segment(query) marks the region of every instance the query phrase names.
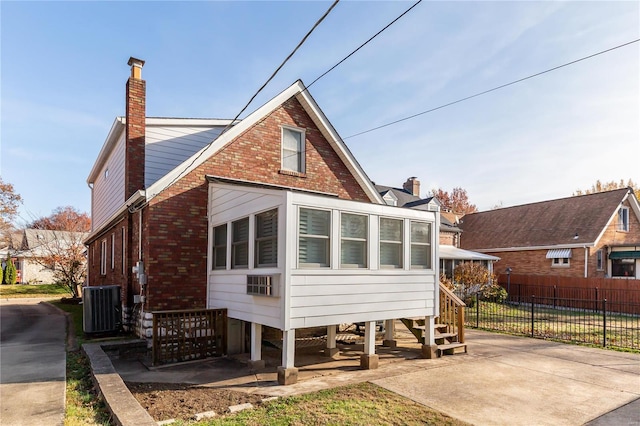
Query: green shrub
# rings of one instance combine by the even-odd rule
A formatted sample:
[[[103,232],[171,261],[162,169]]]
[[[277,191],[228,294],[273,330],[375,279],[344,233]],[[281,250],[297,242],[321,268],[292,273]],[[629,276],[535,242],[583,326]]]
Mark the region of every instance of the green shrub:
[[[13,262],[10,258],[7,258],[6,265],[4,270],[3,283],[12,285],[16,283],[17,279],[17,271]]]

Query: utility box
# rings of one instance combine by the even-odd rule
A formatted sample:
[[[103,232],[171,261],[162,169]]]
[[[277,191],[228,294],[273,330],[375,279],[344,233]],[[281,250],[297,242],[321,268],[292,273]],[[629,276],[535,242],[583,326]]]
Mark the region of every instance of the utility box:
[[[91,333],[114,332],[118,330],[122,320],[121,313],[120,286],[112,285],[110,286],[91,286],[83,288],[83,329],[85,333]]]

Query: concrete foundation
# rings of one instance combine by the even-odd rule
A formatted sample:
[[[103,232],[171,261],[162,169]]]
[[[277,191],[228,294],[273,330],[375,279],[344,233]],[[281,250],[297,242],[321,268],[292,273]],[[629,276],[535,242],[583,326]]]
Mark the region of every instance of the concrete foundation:
[[[247,362],[247,366],[248,366],[250,370],[257,370],[264,369],[265,367],[265,361],[263,360],[250,360]]]
[[[360,358],[360,365],[362,369],[366,369],[367,370],[372,369],[376,369],[378,368],[379,360],[379,356],[376,354],[362,354]]]
[[[437,345],[422,345],[422,358],[429,359],[434,359],[438,357],[438,349]]]
[[[395,340],[390,340],[384,339],[386,340],[383,340],[382,346],[390,348],[396,348],[397,346],[397,341]]]
[[[292,367],[286,368],[282,366],[277,367],[277,378],[278,384],[283,385],[291,385],[297,383],[298,377],[298,368]]]
[[[337,348],[325,348],[323,354],[324,356],[328,357],[332,357],[339,353],[341,351]]]

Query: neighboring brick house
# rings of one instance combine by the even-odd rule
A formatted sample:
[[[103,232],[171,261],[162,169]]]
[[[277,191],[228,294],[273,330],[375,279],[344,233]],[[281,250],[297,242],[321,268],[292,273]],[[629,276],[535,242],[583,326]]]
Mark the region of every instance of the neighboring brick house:
[[[462,231],[457,225],[458,218],[456,214],[442,211],[440,215],[439,254],[439,261],[440,271],[448,278],[452,278],[455,267],[462,262],[477,262],[486,266],[489,270],[493,272],[493,263],[501,259],[495,256],[461,249],[459,244]],[[401,207],[422,210],[436,209],[441,210],[440,201],[435,197],[420,198],[420,181],[415,177],[409,177],[402,188],[397,188],[380,185],[375,186],[386,204]]]
[[[229,352],[251,351],[251,362],[261,362],[261,330],[265,325],[282,331],[283,339],[281,384],[294,382],[295,332],[304,327],[327,327],[327,352],[335,351],[335,324],[365,321],[364,367],[375,367],[375,323],[405,316],[424,316],[428,323],[425,354],[434,354],[433,325],[438,309],[438,208],[421,211],[388,207],[300,80],[240,121],[145,117],[145,81],[140,77],[144,61],[130,58],[131,76],[127,83],[126,116],[116,118],[87,180],[92,190],[92,231],[86,242],[89,248],[89,285],[120,285],[125,323],[141,336],[151,337],[150,320],[154,311],[202,308],[227,308],[229,319]]]
[[[541,202],[464,215],[460,223],[462,230],[461,246],[466,249],[492,254],[500,257],[499,269],[502,273],[507,267],[517,274],[531,274],[588,277],[640,278],[638,265],[640,256],[640,207],[631,187],[609,191]]]

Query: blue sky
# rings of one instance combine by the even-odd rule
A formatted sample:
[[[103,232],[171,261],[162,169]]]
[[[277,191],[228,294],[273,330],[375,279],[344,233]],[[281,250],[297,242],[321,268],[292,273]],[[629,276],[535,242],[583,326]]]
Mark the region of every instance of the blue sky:
[[[410,176],[418,176],[424,197],[429,189],[463,187],[480,210],[570,196],[575,190],[588,188],[597,180],[640,180],[640,42],[524,82],[355,138],[350,135],[492,88],[632,40],[640,38],[640,2],[448,2],[423,2],[354,56],[312,86],[309,90],[373,182],[398,187]],[[50,214],[56,207],[70,205],[89,213],[91,196],[85,180],[116,116],[124,114],[124,88],[129,74],[128,59],[131,55],[147,61],[142,74],[147,83],[147,116],[233,118],[324,12],[330,2],[0,2],[1,30],[0,173],[25,200],[20,212],[23,221]],[[413,4],[408,2],[342,2],[337,6],[242,116],[260,106],[299,78],[308,84]]]

